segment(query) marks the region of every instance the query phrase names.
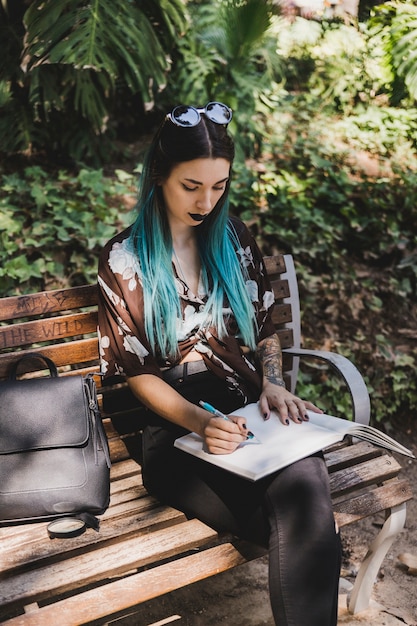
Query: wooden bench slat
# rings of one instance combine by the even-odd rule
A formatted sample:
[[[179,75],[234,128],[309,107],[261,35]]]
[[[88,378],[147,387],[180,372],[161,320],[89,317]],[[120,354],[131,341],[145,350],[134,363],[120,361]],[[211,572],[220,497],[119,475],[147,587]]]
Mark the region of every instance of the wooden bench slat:
[[[111,438],[108,442],[109,446],[110,456],[112,463],[128,459],[130,455],[127,450],[126,447],[121,439]]]
[[[97,329],[97,311],[87,312],[64,315],[58,318],[48,318],[40,320],[25,322],[4,326],[0,326],[0,348],[13,348],[30,344],[55,341],[74,336],[95,333]]]
[[[387,453],[368,461],[358,464],[353,467],[336,471],[330,474],[330,486],[332,497],[338,497],[342,495],[350,493],[359,487],[362,488],[394,478],[400,472],[401,467],[397,461]]]
[[[336,450],[327,452],[325,451],[324,455],[327,467],[330,473],[356,464],[360,462],[364,462],[371,459],[384,454],[383,450],[376,447],[369,443],[364,441],[361,441],[352,445],[345,445]]]
[[[127,512],[134,511],[138,514],[155,509],[161,505],[154,497],[149,495],[143,486],[138,485],[136,490],[127,490],[118,493],[112,497],[111,505],[107,511],[101,516],[99,516],[100,521],[115,519],[119,517]],[[13,525],[0,528],[0,561],[3,567],[3,558],[8,552],[31,541],[34,536],[36,541],[47,536],[47,522],[43,521],[30,524]],[[65,546],[65,542],[51,542],[48,538],[48,542],[53,545],[55,550],[58,548],[63,549]],[[73,538],[70,545],[79,540],[79,538]],[[0,579],[4,570],[0,569]]]
[[[117,438],[118,436],[117,430],[115,429],[113,424],[111,420],[107,418],[103,419],[102,420],[106,435],[108,439],[113,438]]]
[[[32,349],[52,359],[58,367],[66,366],[72,364],[80,364],[90,362],[98,361],[98,354],[97,337],[85,339],[75,340],[64,343],[60,343],[40,348],[35,347]],[[23,355],[19,352],[12,352],[0,354],[0,378],[6,378],[9,374],[10,368],[17,359]],[[34,371],[39,368],[39,363],[33,365],[33,369],[28,367],[26,371]]]
[[[122,517],[127,514],[134,513],[137,515],[142,515],[144,511],[156,511],[160,504],[155,498],[144,493],[138,498],[125,498],[121,497],[116,500],[110,510],[103,514],[102,519],[106,519],[108,517],[115,519],[119,517]],[[178,510],[176,514],[180,513]]]
[[[111,485],[115,485],[115,482],[123,478],[135,475],[141,475],[141,468],[134,460],[128,459],[119,463],[113,463],[110,470]]]
[[[277,329],[277,334],[279,338],[281,346],[283,349],[288,348],[293,346],[294,342],[293,337],[293,333],[291,329]]]
[[[123,572],[140,568],[156,561],[182,554],[202,546],[215,539],[217,533],[198,520],[190,520],[181,524],[181,529],[178,525],[153,532],[135,536],[104,547],[95,548],[93,560],[89,552],[81,554],[72,558],[9,577],[2,581],[1,590],[4,605],[23,600],[28,603],[33,599],[39,600],[95,583],[101,580],[116,576]]]
[[[84,285],[79,287],[70,288],[40,292],[32,294],[2,298],[0,309],[0,321],[10,320],[43,315],[54,313],[96,305],[97,301],[97,285]]]
[[[99,534],[90,528],[84,534],[69,541],[63,541],[60,550],[60,559],[78,558],[77,554],[81,551],[86,555],[92,551],[105,550],[105,546],[111,542],[124,543],[128,537],[136,536],[139,545],[142,541],[141,532],[153,533],[162,529],[171,528],[178,524],[185,522],[185,515],[170,507],[160,506],[146,507],[145,501],[143,509],[136,506],[134,510],[125,511],[123,515],[116,518],[108,517],[101,520]],[[0,576],[2,592],[3,593],[4,582],[16,575],[16,571],[20,568],[26,569],[35,567],[37,572],[41,568],[50,567],[55,568],[53,564],[56,547],[48,537],[45,524],[32,533],[24,537],[20,536],[18,542],[12,540],[7,550],[2,553],[2,571]]]
[[[123,489],[119,491],[115,491],[111,490],[111,500],[112,506],[110,515],[113,515],[113,509],[115,505],[125,502],[129,501],[133,501],[139,498],[146,496],[147,492],[143,485],[139,484],[130,487],[127,489]],[[110,514],[107,510],[103,515],[104,516]]]
[[[111,483],[111,498],[110,507],[98,519],[103,520],[110,518],[116,518],[128,510],[144,511],[161,505],[153,496],[149,496],[146,490],[142,484],[140,473],[135,476],[129,476],[116,480]],[[32,533],[37,533],[37,529],[40,528],[42,533],[46,533],[46,528],[47,522],[40,522],[32,524],[11,525],[0,528],[0,556],[8,549],[8,545],[12,537],[17,546],[21,540],[23,542],[26,535],[30,537]],[[55,547],[64,545],[55,543]]]
[[[111,498],[115,498],[117,494],[133,489],[136,490],[139,488],[143,487],[141,475],[139,474],[123,477],[122,479],[116,481],[112,481],[110,487],[110,492]]]
[[[232,544],[226,543],[160,566],[110,583],[55,603],[21,617],[17,617],[7,622],[11,626],[56,626],[59,615],[59,626],[74,626],[126,611],[141,603],[237,566],[246,561]]]
[[[291,306],[288,304],[279,304],[281,305],[276,305],[273,311],[272,316],[272,320],[275,325],[279,325],[288,323],[292,321],[292,315]]]
[[[274,256],[267,256],[263,257],[264,264],[267,272],[270,277],[276,274],[281,274],[286,271],[286,267],[285,260],[283,255],[276,255]]]
[[[340,527],[353,523],[372,515],[401,504],[412,499],[413,495],[409,483],[403,479],[395,479],[373,489],[350,499],[334,504],[335,519]]]
[[[279,300],[284,298],[288,298],[290,295],[290,291],[288,281],[280,279],[276,279],[271,281],[271,285],[275,298]]]

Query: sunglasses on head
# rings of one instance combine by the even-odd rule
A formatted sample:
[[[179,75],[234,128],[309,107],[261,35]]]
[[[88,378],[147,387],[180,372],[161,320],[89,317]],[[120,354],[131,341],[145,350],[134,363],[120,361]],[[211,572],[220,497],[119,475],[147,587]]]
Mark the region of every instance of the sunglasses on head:
[[[197,108],[187,105],[176,106],[166,117],[177,126],[186,127],[193,127],[199,124],[201,120],[201,112],[214,123],[222,125],[228,125],[232,118],[232,110],[225,104],[218,102],[210,102],[203,108]]]

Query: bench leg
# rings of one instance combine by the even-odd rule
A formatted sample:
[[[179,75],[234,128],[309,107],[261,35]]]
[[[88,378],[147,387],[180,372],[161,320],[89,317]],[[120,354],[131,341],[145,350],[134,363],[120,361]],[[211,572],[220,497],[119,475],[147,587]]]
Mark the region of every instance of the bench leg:
[[[350,614],[355,614],[368,608],[369,607],[372,589],[382,562],[391,546],[398,533],[402,531],[406,518],[406,503],[402,504],[392,508],[381,530],[375,539],[371,544],[365,557],[361,565],[348,601],[348,606]]]

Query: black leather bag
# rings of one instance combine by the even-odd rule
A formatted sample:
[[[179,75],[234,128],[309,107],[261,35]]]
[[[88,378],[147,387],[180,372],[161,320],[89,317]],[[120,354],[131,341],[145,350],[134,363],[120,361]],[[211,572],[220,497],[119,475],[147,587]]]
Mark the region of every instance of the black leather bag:
[[[109,505],[110,489],[110,461],[108,445],[97,403],[96,386],[91,375],[84,377],[80,375],[60,377],[53,361],[37,353],[29,353],[14,364],[8,381],[0,383],[0,523],[34,521],[84,513],[96,515],[104,512]],[[44,359],[50,371],[50,377],[16,380],[17,369],[22,360],[32,358]]]

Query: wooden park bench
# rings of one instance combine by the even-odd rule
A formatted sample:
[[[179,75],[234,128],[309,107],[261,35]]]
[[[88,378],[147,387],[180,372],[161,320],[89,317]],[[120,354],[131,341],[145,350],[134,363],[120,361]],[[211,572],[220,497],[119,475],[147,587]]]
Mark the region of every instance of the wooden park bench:
[[[49,539],[45,522],[0,528],[0,623],[11,625],[57,626],[105,623],[111,617],[123,616],[142,603],[246,562],[260,554],[259,550],[230,536],[221,536],[199,520],[186,518],[181,512],[161,504],[147,493],[142,484],[138,453],[142,411],[124,383],[101,387],[101,378],[97,375],[103,419],[109,441],[112,461],[110,507],[100,518],[100,532],[89,529],[81,536],[70,539]],[[36,350],[53,359],[62,375],[99,371],[96,325],[97,321],[97,287],[90,285],[0,299],[0,379],[5,379],[14,360],[24,352]],[[385,510],[386,521],[363,561],[350,597],[349,609],[353,614],[368,607],[374,581],[385,555],[405,521],[406,503],[412,496],[408,482],[399,476],[401,468],[393,456],[368,444],[348,439],[326,451],[336,521],[341,528]],[[294,392],[300,357],[315,357],[329,362],[345,380],[352,397],[352,419],[368,424],[370,417],[370,403],[365,385],[357,369],[346,358],[332,353],[300,349],[300,316],[298,292],[292,256],[266,257],[265,263],[272,282],[277,302],[274,319],[284,352],[286,385]],[[39,362],[33,361],[33,372],[39,367]]]

